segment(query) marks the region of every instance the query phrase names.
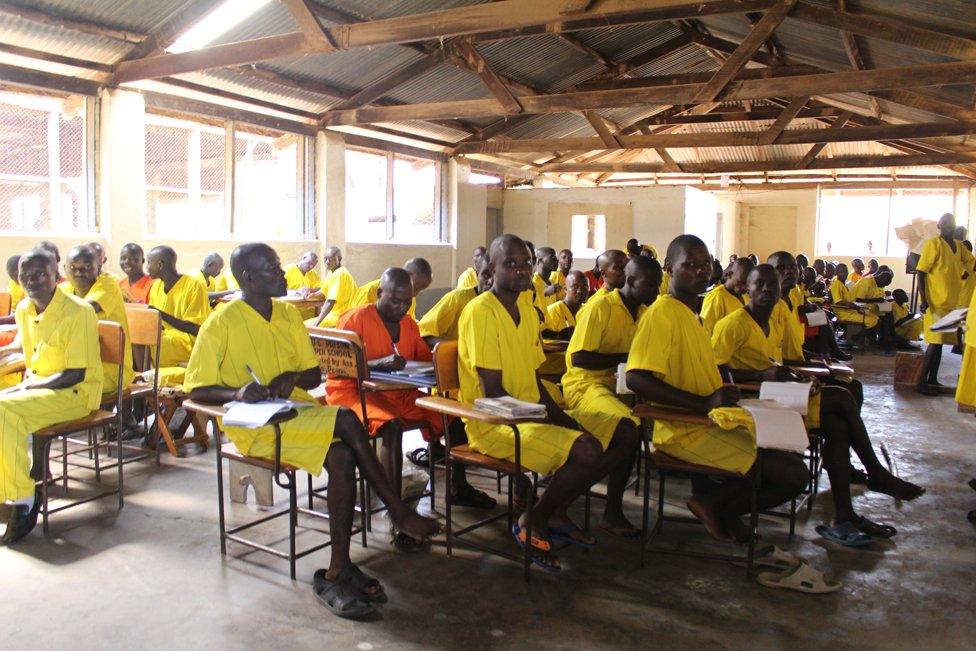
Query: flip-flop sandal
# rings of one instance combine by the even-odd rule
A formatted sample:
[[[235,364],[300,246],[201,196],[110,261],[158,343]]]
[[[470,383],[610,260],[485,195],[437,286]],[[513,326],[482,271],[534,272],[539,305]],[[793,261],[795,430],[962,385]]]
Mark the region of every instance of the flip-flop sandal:
[[[378,580],[364,573],[357,565],[351,563],[342,571],[350,573],[352,585],[359,591],[362,598],[371,603],[386,603],[388,598],[383,587]]]
[[[325,577],[325,570],[318,570],[315,574],[313,580],[313,592],[318,600],[332,613],[337,616],[348,619],[360,619],[374,613],[375,609],[371,603],[363,598],[362,594],[353,584],[351,576],[344,571],[333,581],[328,581]]]
[[[601,522],[596,526],[600,531],[614,537],[627,540],[635,540],[641,538],[642,534],[641,530],[631,526],[620,527],[612,526]]]
[[[392,535],[391,544],[399,551],[407,553],[415,553],[423,551],[429,548],[429,540],[418,541],[405,533],[397,531]]]
[[[875,538],[889,539],[893,537],[898,533],[896,528],[892,526],[873,522],[865,517],[859,516],[854,522],[855,526],[863,533]]]
[[[848,547],[861,548],[870,545],[873,539],[868,535],[860,531],[854,523],[848,521],[835,526],[825,525],[827,524],[819,525],[815,528],[816,532],[829,541]]]
[[[773,572],[762,572],[757,577],[757,582],[766,587],[773,588],[790,589],[809,594],[825,594],[835,592],[841,588],[842,584],[837,581],[828,582],[823,573],[814,569],[804,562],[797,567],[781,573]]]
[[[405,455],[408,460],[416,466],[422,469],[429,469],[429,450],[425,447],[412,450]],[[441,463],[444,459],[443,451],[438,449],[434,454],[434,463]]]
[[[804,562],[801,558],[790,552],[782,549],[775,545],[772,545],[756,550],[753,562],[757,566],[779,570],[791,570],[796,568]],[[734,561],[732,564],[736,566],[744,567],[748,564],[744,561]]]
[[[452,497],[452,505],[455,506],[467,507],[479,509],[493,509],[497,504],[496,500],[492,498],[486,493],[469,486]]]
[[[549,527],[549,531],[550,539],[567,543],[572,546],[575,546],[584,549],[591,549],[595,547],[597,542],[595,538],[591,537],[589,541],[585,539],[586,535],[578,526],[571,522],[555,527]],[[574,537],[574,533],[582,537]]]
[[[851,467],[850,484],[855,485],[866,485],[868,480],[868,475],[864,470],[857,468],[852,465]]]
[[[555,574],[561,572],[561,568],[558,564],[558,561],[553,557],[554,563],[547,561],[547,559],[532,552],[530,556],[530,562],[546,572]],[[551,552],[552,548],[550,541],[533,535],[529,541],[532,551],[547,552]],[[511,529],[513,537],[520,548],[524,549],[526,542],[526,535],[517,522],[514,522]]]

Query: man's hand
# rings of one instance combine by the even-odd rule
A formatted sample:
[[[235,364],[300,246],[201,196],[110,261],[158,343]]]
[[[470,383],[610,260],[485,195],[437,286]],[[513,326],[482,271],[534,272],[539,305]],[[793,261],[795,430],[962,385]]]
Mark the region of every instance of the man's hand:
[[[721,407],[728,407],[735,406],[740,398],[740,391],[738,387],[732,386],[723,386],[715,391],[708,397],[707,401],[709,409]]]
[[[546,287],[544,291],[544,296],[550,296],[555,294],[563,288],[557,284],[553,284]]]
[[[781,365],[777,365],[766,369],[763,373],[763,380],[768,381],[781,382],[792,381],[794,377],[793,373],[786,367]]]
[[[269,394],[274,398],[288,398],[296,387],[297,374],[292,372],[285,372],[272,380],[268,386]]]
[[[394,355],[392,361],[381,365],[374,366],[373,369],[383,372],[391,372],[401,370],[406,366],[406,360],[402,356]]]
[[[271,396],[270,388],[255,382],[251,382],[237,390],[235,394],[235,400],[247,403],[254,403],[268,400]]]

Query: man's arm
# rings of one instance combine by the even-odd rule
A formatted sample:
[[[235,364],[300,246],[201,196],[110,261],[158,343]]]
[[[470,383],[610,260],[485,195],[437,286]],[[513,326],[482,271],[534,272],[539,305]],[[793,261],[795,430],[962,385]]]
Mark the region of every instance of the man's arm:
[[[739,369],[734,369],[724,364],[719,366],[720,374],[723,378],[727,378],[731,377],[734,382],[756,382],[769,381],[778,382],[795,381],[798,379],[787,366],[775,365],[763,370]]]
[[[643,400],[686,409],[706,415],[712,408],[737,405],[740,395],[738,388],[731,386],[725,386],[721,387],[708,396],[702,396],[678,389],[658,378],[652,372],[641,370],[629,370],[626,375],[627,387]]]
[[[207,404],[223,404],[234,400],[249,403],[259,402],[269,399],[271,395],[269,388],[255,382],[251,382],[243,387],[236,389],[218,386],[212,386],[198,387],[192,390],[189,395],[190,399]]]
[[[198,335],[200,326],[195,323],[177,318],[157,308],[150,305],[150,308],[158,311],[163,321],[180,331],[189,334],[194,337]]]
[[[924,313],[927,310],[928,306],[926,291],[926,280],[927,276],[926,272],[918,271],[916,272],[917,279],[917,287],[919,295],[919,310]]]
[[[555,403],[552,397],[546,389],[538,375],[536,376],[541,405],[545,405],[547,411],[548,421],[555,425],[581,431],[584,431],[582,427]]]
[[[31,389],[49,389],[51,390],[69,388],[80,383],[85,379],[87,369],[82,368],[78,369],[68,369],[52,375],[39,382],[33,382],[19,386],[22,390]]]
[[[310,390],[318,387],[321,383],[321,372],[320,367],[316,366],[299,372],[286,372],[273,379],[268,386],[269,391],[272,397],[283,398],[288,398],[296,386],[306,390]]]
[[[621,363],[626,363],[628,357],[628,353],[601,353],[584,350],[571,353],[571,359],[573,366],[589,370],[603,370],[615,368]]]
[[[315,322],[314,327],[318,327],[325,318],[327,317],[334,307],[336,303],[336,301],[332,299],[325,301],[320,310]]]

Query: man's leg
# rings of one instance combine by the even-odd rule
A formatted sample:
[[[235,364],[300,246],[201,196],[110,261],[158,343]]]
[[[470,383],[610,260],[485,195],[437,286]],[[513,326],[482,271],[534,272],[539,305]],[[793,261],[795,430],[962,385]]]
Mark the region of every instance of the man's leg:
[[[598,440],[590,434],[583,434],[574,441],[565,464],[554,472],[547,488],[531,510],[521,516],[519,523],[523,528],[531,523],[532,532],[545,532],[554,513],[597,481],[602,475],[597,474],[604,453]]]
[[[341,441],[335,441],[330,447],[325,460],[325,468],[328,473],[328,505],[330,522],[331,550],[330,564],[326,576],[328,580],[333,581],[350,562],[350,542],[356,494],[356,481],[355,477],[356,459],[350,447]]]
[[[402,427],[398,420],[390,420],[377,430],[377,436],[381,438],[382,444],[381,459],[383,467],[391,484],[398,494],[402,496]]]
[[[757,454],[755,469],[762,474],[757,498],[759,510],[764,510],[778,506],[800,494],[806,486],[808,471],[802,459],[799,455],[781,451],[761,449]],[[735,480],[738,490],[729,491],[729,497],[719,506],[723,523],[734,525],[736,520],[741,525],[739,517],[751,511],[751,496],[747,481]]]
[[[822,403],[821,414],[821,431],[824,436],[823,462],[830,481],[831,494],[835,510],[833,522],[839,523],[853,520],[856,516],[852,503],[850,486],[851,478],[851,470],[847,421],[829,408],[826,404]]]
[[[920,381],[916,388],[925,392],[926,387],[938,386],[938,375],[942,353],[942,344],[932,344],[928,344],[924,355],[923,364],[923,369]]]
[[[625,490],[633,469],[636,458],[639,451],[639,436],[637,427],[630,419],[621,419],[605,454],[608,463],[613,463],[607,477],[607,496],[604,513],[601,522],[612,528],[633,528],[632,524],[624,515],[622,503]]]
[[[404,503],[398,490],[394,489],[371,446],[367,432],[354,412],[346,408],[341,408],[335,420],[335,438],[345,443],[354,455],[356,464],[362,476],[369,484],[389,510],[390,515],[396,529],[417,540],[422,540],[436,534],[440,527],[436,521],[419,515]]]

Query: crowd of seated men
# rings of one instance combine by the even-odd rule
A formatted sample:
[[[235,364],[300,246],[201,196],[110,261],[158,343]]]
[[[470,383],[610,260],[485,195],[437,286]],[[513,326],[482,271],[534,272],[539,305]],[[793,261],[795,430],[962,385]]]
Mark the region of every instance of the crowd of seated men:
[[[625,515],[623,497],[640,449],[640,422],[618,392],[618,369],[636,400],[714,418],[711,426],[655,419],[653,447],[675,459],[740,475],[743,479],[695,480],[687,506],[714,539],[743,544],[752,535],[742,517],[750,511],[749,473],[759,471],[758,507],[766,510],[788,502],[806,488],[808,471],[800,454],[757,448],[754,428],[739,412],[740,382],[801,381],[791,367],[818,365],[832,371],[812,385],[806,426],[818,429],[824,440],[823,462],[832,486],[833,517],[816,531],[834,543],[856,548],[898,532],[854,510],[852,483],[904,500],[917,499],[925,489],[892,475],[877,458],[862,416],[863,387],[847,373],[833,372],[833,362],[852,358],[845,348],[854,339],[876,341],[884,350],[912,347],[923,331],[931,348],[951,341],[928,326],[962,300],[973,271],[972,254],[953,234],[950,214],[921,256],[923,319],[910,314],[904,290],[887,291],[895,275],[885,265],[829,262],[779,250],[761,263],[756,255],[733,256],[725,268],[695,235],[677,236],[663,254],[633,238],[620,250],[605,250],[586,271],[574,270],[573,251],[534,244],[509,233],[476,250],[453,288],[417,321],[417,296],[432,284],[435,272],[424,258],[413,258],[358,287],[336,246],[324,250],[324,278],[314,250],[285,265],[269,244],[242,244],[225,259],[211,252],[193,273],[183,274],[174,248],[126,243],[119,251],[120,278],[105,272],[106,251],[98,242],[72,248],[62,262],[58,248],[48,241],[7,261],[17,337],[0,352],[24,351],[26,372],[0,381],[0,501],[14,504],[2,541],[11,546],[29,534],[38,519],[38,495],[28,451],[33,430],[83,415],[98,405],[105,381],[116,373],[98,360],[97,319],[126,323],[125,302],[144,303],[163,320],[159,365],[170,370],[165,379],[201,403],[287,398],[313,405],[282,425],[281,460],[314,474],[328,471],[332,546],[331,565],[316,576],[316,595],[334,614],[360,617],[386,598],[381,584],[349,560],[357,472],[390,509],[396,550],[422,550],[440,525],[419,515],[402,501],[403,433],[420,428],[435,458],[444,457],[443,437],[497,459],[514,460],[516,443],[511,429],[475,420],[448,420],[417,405],[418,389],[369,393],[363,410],[355,380],[328,376],[323,401],[310,395],[323,381],[307,328],[333,327],[359,334],[368,360],[385,360],[379,370],[398,370],[411,361],[428,361],[439,342],[458,341],[459,401],[508,396],[545,406],[546,418],[520,425],[520,463],[546,480],[538,499],[525,499],[532,486],[523,476],[516,484],[522,512],[511,528],[512,544],[529,548],[533,564],[551,573],[562,570],[556,548],[594,548],[599,540],[572,520],[569,507],[597,482],[606,481],[606,500],[596,533],[628,540],[640,539],[642,530]],[[226,436],[244,455],[273,457],[273,430],[225,427]],[[455,506],[493,510],[497,501],[472,486],[460,467],[449,486]],[[542,341],[562,340],[565,352],[547,353]],[[426,468],[426,448],[407,455]],[[937,383],[929,367],[920,391]],[[131,351],[126,351],[126,377],[134,375]],[[851,465],[852,451],[864,469]]]

